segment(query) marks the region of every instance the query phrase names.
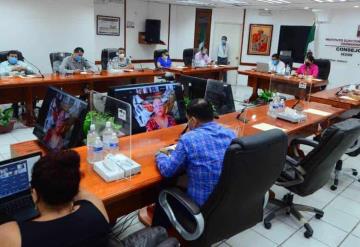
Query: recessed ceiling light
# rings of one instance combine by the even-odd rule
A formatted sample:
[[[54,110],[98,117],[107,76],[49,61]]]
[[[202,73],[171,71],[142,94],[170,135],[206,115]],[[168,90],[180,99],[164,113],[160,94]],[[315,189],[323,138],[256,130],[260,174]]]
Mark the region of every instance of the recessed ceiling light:
[[[355,7],[354,5],[354,8],[358,8],[360,7],[356,5]]]
[[[303,8],[306,10],[308,10],[310,8],[306,6],[306,7]]]
[[[323,0],[313,0],[320,3],[323,3]]]
[[[348,0],[338,0],[341,2],[346,2]]]
[[[334,0],[325,0],[328,2],[334,2]]]

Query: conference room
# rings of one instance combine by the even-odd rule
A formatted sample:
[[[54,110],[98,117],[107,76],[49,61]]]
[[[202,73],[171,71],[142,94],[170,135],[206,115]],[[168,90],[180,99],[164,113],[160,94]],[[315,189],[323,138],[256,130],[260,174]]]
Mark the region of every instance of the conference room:
[[[202,246],[287,247],[292,246],[347,247],[360,246],[360,80],[360,0],[68,0],[56,1],[16,0],[10,1],[0,0],[2,16],[0,46],[0,246],[148,246]]]

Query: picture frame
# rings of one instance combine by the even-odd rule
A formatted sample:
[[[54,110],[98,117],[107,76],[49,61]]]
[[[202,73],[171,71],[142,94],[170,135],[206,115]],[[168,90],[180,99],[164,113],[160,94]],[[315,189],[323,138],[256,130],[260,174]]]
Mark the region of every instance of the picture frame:
[[[360,38],[360,25],[358,25],[357,33],[357,37]]]
[[[250,24],[249,27],[249,33],[247,54],[252,55],[269,56],[271,51],[272,38],[273,30],[273,25],[265,24]]]
[[[117,36],[120,36],[120,17],[107,16],[97,15],[96,22],[96,31],[97,35]]]

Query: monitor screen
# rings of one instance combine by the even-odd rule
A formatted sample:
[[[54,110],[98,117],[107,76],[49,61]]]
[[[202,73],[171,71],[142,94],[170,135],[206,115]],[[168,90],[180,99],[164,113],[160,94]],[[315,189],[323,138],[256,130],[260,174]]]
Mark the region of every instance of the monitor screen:
[[[190,100],[198,98],[204,98],[207,85],[207,79],[200,78],[184,75],[180,75],[177,81],[177,82],[181,83],[183,87],[184,94],[184,98],[188,100]]]
[[[215,111],[216,115],[220,115],[228,113],[235,112],[235,106],[232,92],[232,88],[231,85],[220,81],[209,79],[207,85],[205,94],[205,98],[208,102],[212,104]]]
[[[59,150],[74,147],[81,144],[81,129],[87,110],[87,103],[60,90],[53,87],[49,87],[43,103],[33,132],[44,145],[51,150]]]
[[[40,158],[42,154],[38,153],[33,155],[28,155],[24,157],[20,157],[15,159],[7,160],[0,163],[0,199],[28,190],[30,187],[31,173],[34,165]]]
[[[176,83],[150,83],[146,84],[130,85],[111,88],[109,92],[109,96],[113,97],[126,102],[132,106],[132,132],[136,133],[155,130],[169,127],[186,122],[185,107],[182,92],[181,85]]]

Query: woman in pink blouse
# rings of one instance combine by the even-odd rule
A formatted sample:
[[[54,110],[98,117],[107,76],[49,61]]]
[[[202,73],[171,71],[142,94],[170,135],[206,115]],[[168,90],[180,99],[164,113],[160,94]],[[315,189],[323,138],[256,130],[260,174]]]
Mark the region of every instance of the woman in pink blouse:
[[[314,57],[310,55],[306,57],[306,59],[304,64],[298,68],[296,72],[298,75],[311,76],[315,78],[317,78],[318,77],[319,69],[317,65],[315,64],[314,63]]]

